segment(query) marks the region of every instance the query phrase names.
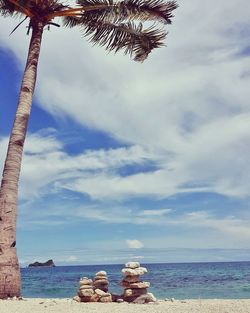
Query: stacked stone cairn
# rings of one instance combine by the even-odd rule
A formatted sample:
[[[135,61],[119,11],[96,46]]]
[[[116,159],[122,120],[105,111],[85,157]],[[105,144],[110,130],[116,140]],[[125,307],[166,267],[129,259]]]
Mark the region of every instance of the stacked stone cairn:
[[[123,302],[123,301],[141,304],[148,303],[156,302],[156,299],[152,293],[148,293],[147,289],[150,287],[150,282],[145,282],[140,280],[140,276],[144,275],[147,271],[146,267],[141,267],[139,262],[128,262],[122,270],[124,277],[120,285],[125,289],[122,295],[118,295],[109,293],[108,290],[109,284],[106,271],[101,271],[97,272],[93,280],[86,277],[81,278],[79,282],[79,287],[76,295],[73,299],[78,302]]]
[[[94,280],[90,279],[86,277],[81,278],[79,282],[79,288],[77,293],[78,295],[73,298],[75,301],[80,302],[112,302],[112,297],[110,293],[108,293],[108,282],[107,275],[105,271],[101,271],[97,273],[96,274]]]
[[[104,271],[100,271],[96,273],[95,276],[93,283],[94,289],[99,289],[105,292],[108,292],[108,288],[109,282],[108,283],[107,273]]]
[[[124,277],[121,283],[121,286],[124,287],[124,291],[122,297],[126,302],[130,302],[142,304],[146,303],[155,302],[156,302],[156,299],[152,293],[148,293],[146,289],[150,287],[150,282],[145,282],[140,280],[140,276],[144,275],[147,271],[146,267],[141,267],[139,262],[128,262],[122,270]]]

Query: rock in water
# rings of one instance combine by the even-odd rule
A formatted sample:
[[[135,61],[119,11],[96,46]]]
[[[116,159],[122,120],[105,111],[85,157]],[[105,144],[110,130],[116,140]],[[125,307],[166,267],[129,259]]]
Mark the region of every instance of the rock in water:
[[[37,262],[37,261],[28,265],[28,267],[55,267],[55,265],[52,259],[49,260],[43,263],[41,262]]]

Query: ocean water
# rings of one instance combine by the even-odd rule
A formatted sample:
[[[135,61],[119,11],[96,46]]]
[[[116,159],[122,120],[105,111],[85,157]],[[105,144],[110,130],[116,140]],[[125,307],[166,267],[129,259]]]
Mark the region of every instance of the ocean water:
[[[143,280],[151,283],[150,291],[159,299],[171,298],[180,299],[197,299],[201,298],[208,299],[214,298],[229,299],[239,299],[250,298],[250,262],[227,262],[225,263],[193,263],[163,264],[141,264],[147,267],[148,273],[142,276]],[[115,293],[122,294],[122,288],[118,285],[122,278],[121,269],[125,266],[121,265],[95,265],[91,266],[60,266],[52,268],[21,268],[22,284],[22,293],[23,297],[38,297],[45,298],[49,297],[62,298],[68,298],[76,295],[79,279],[84,276],[93,278],[97,271],[106,270],[110,284],[109,290]]]

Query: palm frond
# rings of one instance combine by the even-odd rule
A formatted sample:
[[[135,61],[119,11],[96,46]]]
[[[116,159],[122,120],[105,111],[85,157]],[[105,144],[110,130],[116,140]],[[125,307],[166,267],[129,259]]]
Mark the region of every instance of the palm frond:
[[[31,18],[33,17],[37,17],[41,18],[46,17],[50,14],[56,12],[63,10],[69,7],[68,5],[65,5],[60,2],[62,1],[54,0],[0,0],[0,14],[4,16],[23,15],[25,15]]]
[[[16,8],[15,4],[12,3],[8,1],[0,0],[0,15],[4,16],[5,17],[10,16],[14,16],[21,13],[22,14],[21,12],[16,10]]]
[[[62,1],[54,0],[18,0],[17,2],[24,7],[32,9],[32,8],[36,8],[42,10],[49,8],[51,9],[49,10],[59,10],[68,7],[68,5],[63,4]],[[11,0],[7,0],[9,1]]]
[[[25,16],[25,18],[19,23],[18,24],[11,32],[10,35],[12,35],[19,27],[28,17],[29,16]]]
[[[19,0],[22,2],[27,4],[25,6],[30,9],[35,17],[43,18],[43,17],[47,19],[47,17],[51,14],[56,13],[54,12],[59,12],[69,7],[66,5],[62,4],[62,2],[57,0]]]
[[[84,35],[89,37],[90,42],[94,44],[98,44],[102,46],[105,46],[106,50],[116,52],[123,49],[125,54],[129,54],[136,61],[143,62],[147,57],[150,52],[155,48],[161,47],[163,44],[163,40],[167,34],[163,31],[154,28],[154,26],[144,30],[140,22],[137,26],[135,23],[131,22],[117,24],[107,23],[103,23],[99,21],[89,21],[84,28]]]
[[[166,24],[171,24],[171,19],[173,16],[172,12],[178,7],[176,1],[171,1],[165,2],[162,0],[123,0],[118,2],[113,0],[77,0],[78,4],[82,6],[84,11],[83,16],[84,19],[89,18],[93,19],[97,21],[110,22],[121,22],[127,20],[139,20],[143,21],[152,20],[162,22]]]
[[[81,16],[74,14],[72,15],[64,16],[63,18],[63,22],[64,26],[72,28],[72,27],[79,26],[83,24],[81,20]]]

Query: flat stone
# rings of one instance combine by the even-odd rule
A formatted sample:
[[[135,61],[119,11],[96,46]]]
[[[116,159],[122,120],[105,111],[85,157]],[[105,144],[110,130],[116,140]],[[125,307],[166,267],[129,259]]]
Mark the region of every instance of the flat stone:
[[[124,299],[120,298],[119,298],[115,301],[118,303],[123,303],[124,301]]]
[[[93,284],[94,286],[99,285],[108,285],[109,283],[107,279],[97,279],[99,280],[94,280]]]
[[[119,294],[115,294],[113,293],[111,294],[112,298],[112,302],[117,302],[118,299],[121,299],[121,295]]]
[[[94,290],[92,289],[79,289],[78,291],[78,295],[81,297],[90,297],[94,294]]]
[[[105,293],[109,291],[109,289],[107,288],[101,288],[103,289],[97,288],[99,289],[105,292]]]
[[[100,298],[100,296],[98,294],[94,293],[90,298],[90,302],[98,302]]]
[[[126,276],[140,276],[146,273],[147,273],[147,269],[144,267],[139,267],[135,269],[126,268],[122,269],[122,273]]]
[[[130,283],[124,280],[120,283],[121,286],[126,288],[130,288]]]
[[[130,289],[125,289],[123,294],[124,296],[125,297],[138,296],[142,295],[147,294],[147,289],[132,289],[128,288]]]
[[[140,263],[138,262],[129,262],[125,264],[125,267],[128,268],[132,269],[139,268],[140,267]]]
[[[73,296],[73,300],[77,302],[81,302],[81,298],[79,296],[75,296],[74,298]]]
[[[135,283],[130,283],[130,288],[133,289],[149,288],[150,287],[150,283],[148,282],[139,282]]]
[[[94,285],[94,289],[97,289],[97,288],[102,289],[102,288],[108,288],[108,284],[96,284]],[[100,287],[100,288],[99,287]]]
[[[138,296],[131,296],[127,297],[123,297],[124,301],[130,303],[134,301],[134,300],[138,298]]]
[[[101,297],[106,295],[106,292],[102,291],[104,290],[99,289],[95,289],[95,293],[100,296],[101,296]]]
[[[87,277],[82,277],[84,278],[81,278],[79,282],[80,286],[85,285],[92,285],[93,282],[92,279],[88,279]]]
[[[81,297],[81,302],[91,302],[91,297]]]
[[[105,276],[96,276],[94,279],[94,281],[100,280],[104,280],[108,281],[108,278]]]
[[[124,283],[125,281],[129,283],[138,282],[140,281],[139,275],[134,275],[136,276],[127,276],[123,279]]]
[[[93,289],[101,289],[101,290],[109,288],[108,287],[108,286],[106,283],[105,285],[103,284],[99,285],[95,285]]]
[[[105,271],[100,271],[96,273],[95,276],[107,276],[107,272]]]
[[[121,286],[127,289],[127,288],[134,289],[148,288],[150,287],[150,283],[148,282],[139,282],[141,281],[132,283],[125,281],[127,280],[123,280],[121,283]]]
[[[99,286],[98,288],[94,288],[94,290],[99,289],[105,292],[105,293],[108,292],[108,286],[101,287]]]
[[[135,303],[140,304],[149,303],[155,302],[157,301],[153,294],[151,293],[147,293],[149,294],[142,295],[137,298],[132,302]]]
[[[112,297],[110,293],[108,296],[101,297],[99,301],[104,303],[111,302],[112,302]]]
[[[152,301],[152,302],[156,302],[157,300],[155,296],[154,297],[153,293],[148,293],[147,295],[151,297]]]
[[[111,293],[107,292],[101,297],[112,297]]]

